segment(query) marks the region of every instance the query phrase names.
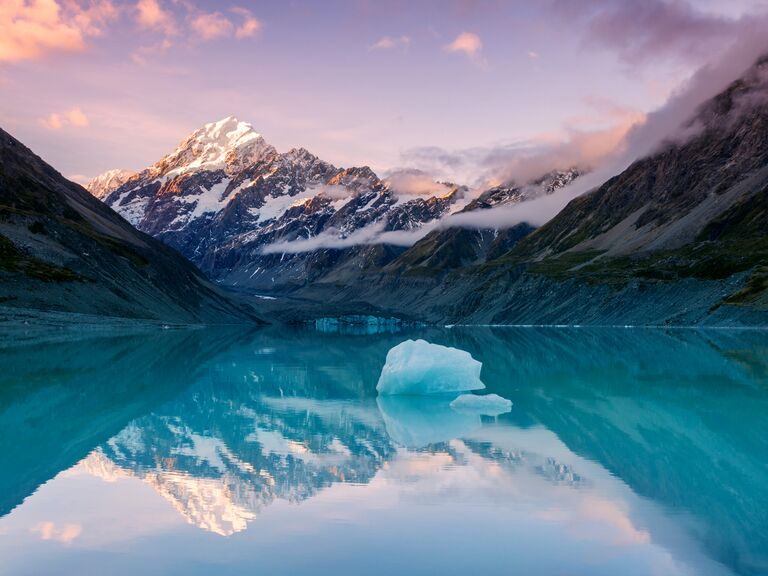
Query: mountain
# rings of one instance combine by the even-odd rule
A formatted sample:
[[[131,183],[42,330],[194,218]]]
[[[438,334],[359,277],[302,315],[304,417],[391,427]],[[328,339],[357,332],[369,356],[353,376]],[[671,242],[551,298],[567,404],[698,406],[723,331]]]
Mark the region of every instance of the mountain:
[[[548,324],[574,323],[613,324],[768,324],[768,74],[768,58],[762,58],[740,79],[692,113],[684,135],[664,143],[654,154],[641,159],[598,188],[570,202],[556,217],[534,232],[516,227],[500,232],[460,230],[436,230],[379,270],[368,269],[352,277],[323,279],[296,294],[329,304],[345,302],[350,310],[367,305],[391,314],[441,322]],[[513,198],[517,192],[501,189],[484,194],[474,202],[481,208],[492,198]]]
[[[380,231],[413,231],[460,206],[466,190],[460,186],[435,183],[434,193],[415,196],[399,194],[367,167],[340,169],[318,158],[303,148],[295,148],[281,154],[247,123],[228,117],[218,122],[207,124],[187,137],[175,150],[152,166],[138,173],[104,198],[105,203],[120,213],[136,227],[175,248],[196,264],[212,279],[248,291],[286,291],[305,284],[332,267],[354,262],[353,266],[381,265],[395,257],[403,249],[370,250],[366,247],[348,250],[320,250],[301,253],[262,253],[269,244],[298,241],[313,238],[342,239],[373,225]]]
[[[473,198],[460,186],[435,184],[434,192],[415,197],[402,194],[367,168],[338,169],[299,148],[280,154],[247,124],[229,118],[206,126],[189,136],[173,153],[131,179],[104,199],[140,228],[181,251],[214,280],[245,292],[292,296],[286,301],[266,304],[279,316],[290,320],[320,315],[372,314],[435,322],[551,324],[765,324],[768,316],[768,58],[763,58],[721,93],[692,113],[684,131],[598,188],[571,201],[557,216],[538,229],[524,222],[508,228],[477,230],[432,225],[448,214],[485,210],[554,193],[584,173],[578,168],[554,172],[524,184],[495,187]],[[408,248],[379,241],[380,232],[417,231],[424,237]],[[361,235],[368,244],[348,246],[338,241]]]
[[[207,282],[197,269],[175,251],[147,235],[138,232],[126,221],[80,186],[67,180],[12,136],[0,129],[0,303],[9,306],[39,310],[74,312],[105,316],[150,319],[168,322],[258,322],[251,308],[234,301]]]
[[[88,182],[85,187],[91,194],[100,199],[103,199],[113,191],[121,186],[135,174],[126,170],[118,169],[114,169],[103,173]]]

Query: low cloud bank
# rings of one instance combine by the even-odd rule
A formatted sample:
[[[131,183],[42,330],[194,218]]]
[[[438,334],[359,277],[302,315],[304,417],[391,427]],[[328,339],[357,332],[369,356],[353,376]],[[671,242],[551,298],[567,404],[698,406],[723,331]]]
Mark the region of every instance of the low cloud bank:
[[[551,195],[514,205],[450,216],[442,225],[476,228],[507,228],[523,222],[538,226],[546,223],[564,208],[573,199],[598,187],[612,177],[622,172],[638,159],[651,155],[670,143],[682,143],[697,134],[701,127],[698,123],[692,122],[701,106],[747,72],[759,58],[768,52],[768,40],[765,35],[768,24],[768,15],[741,19],[732,29],[736,35],[729,49],[700,69],[682,86],[677,90],[663,107],[647,115],[642,121],[621,126],[603,133],[579,135],[564,143],[543,151],[531,161],[526,161],[526,154],[518,152],[519,158],[511,157],[508,164],[501,163],[500,176],[518,176],[522,182],[530,173],[528,169],[545,173],[549,164],[549,169],[569,167],[580,154],[583,159],[594,158],[593,171]],[[601,144],[610,141],[612,135],[616,141],[616,147],[604,154]],[[559,166],[547,162],[563,161]],[[525,169],[516,170],[525,163]]]
[[[425,236],[438,225],[437,221],[431,222],[414,231],[385,231],[385,221],[379,221],[356,231],[345,237],[339,237],[335,231],[327,231],[311,238],[277,242],[264,247],[261,253],[265,255],[272,254],[292,254],[310,252],[323,249],[345,249],[360,245],[381,244],[409,247]]]

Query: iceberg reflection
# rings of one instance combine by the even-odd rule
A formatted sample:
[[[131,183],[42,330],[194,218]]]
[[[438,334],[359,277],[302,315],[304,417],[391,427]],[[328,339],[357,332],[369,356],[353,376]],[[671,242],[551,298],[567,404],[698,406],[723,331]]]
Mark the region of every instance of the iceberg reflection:
[[[455,411],[450,405],[454,397],[438,395],[434,396],[379,396],[376,400],[389,437],[396,443],[409,448],[422,448],[432,444],[444,442],[467,435],[482,426],[480,415]]]

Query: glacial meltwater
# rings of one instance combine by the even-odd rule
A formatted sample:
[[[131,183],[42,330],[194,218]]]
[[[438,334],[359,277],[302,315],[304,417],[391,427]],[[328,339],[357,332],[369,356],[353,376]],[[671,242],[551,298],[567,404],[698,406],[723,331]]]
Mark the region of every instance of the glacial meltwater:
[[[278,328],[242,332],[228,329],[165,330],[133,335],[72,339],[67,334],[0,348],[0,575],[153,575],[158,574],[375,575],[755,575],[768,573],[768,331],[550,328],[462,328],[390,330],[366,334]],[[408,340],[419,340],[465,352],[482,365],[478,395],[495,394],[510,401],[496,417],[450,405],[458,394],[379,395],[376,390],[390,350]]]

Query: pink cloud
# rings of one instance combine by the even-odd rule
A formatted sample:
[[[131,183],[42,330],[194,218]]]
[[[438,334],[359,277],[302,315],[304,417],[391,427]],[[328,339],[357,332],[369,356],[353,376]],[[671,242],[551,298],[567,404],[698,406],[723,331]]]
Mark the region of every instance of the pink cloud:
[[[224,16],[218,12],[206,13],[200,14],[193,18],[191,25],[194,32],[202,39],[206,41],[228,36],[232,34],[234,30],[234,25]]]
[[[65,112],[55,112],[48,115],[47,117],[40,119],[40,124],[50,130],[60,130],[66,126],[77,128],[83,128],[89,126],[90,122],[86,114],[78,107],[75,107]]]
[[[75,127],[87,127],[89,124],[89,119],[83,112],[80,108],[74,108],[66,113],[66,117],[69,124]]]
[[[480,56],[483,45],[481,39],[477,34],[469,32],[462,32],[449,44],[444,47],[449,52],[455,52],[462,53],[471,58],[476,58]]]
[[[53,51],[75,52],[84,50],[86,46],[85,37],[102,35],[104,24],[117,16],[117,10],[110,0],[96,0],[86,6],[74,0],[61,1],[55,0],[3,0],[0,4],[0,62],[14,62],[39,58]]]
[[[177,32],[177,27],[172,14],[161,6],[158,0],[139,0],[136,5],[136,22],[141,28],[157,30],[162,32],[167,35],[175,35]]]
[[[237,39],[249,38],[257,34],[262,26],[261,22],[255,18],[250,10],[240,7],[234,7],[229,10],[243,19],[240,23],[236,24],[220,12],[202,13],[195,14],[190,23],[192,31],[203,41],[208,41],[233,36]]]
[[[52,113],[45,118],[41,119],[41,124],[47,128],[53,130],[60,130],[63,126],[63,122],[60,114],[56,113]]]
[[[262,29],[262,24],[248,9],[240,7],[233,7],[230,11],[242,17],[243,21],[237,28],[235,32],[235,38],[240,39],[251,37],[258,33]]]

